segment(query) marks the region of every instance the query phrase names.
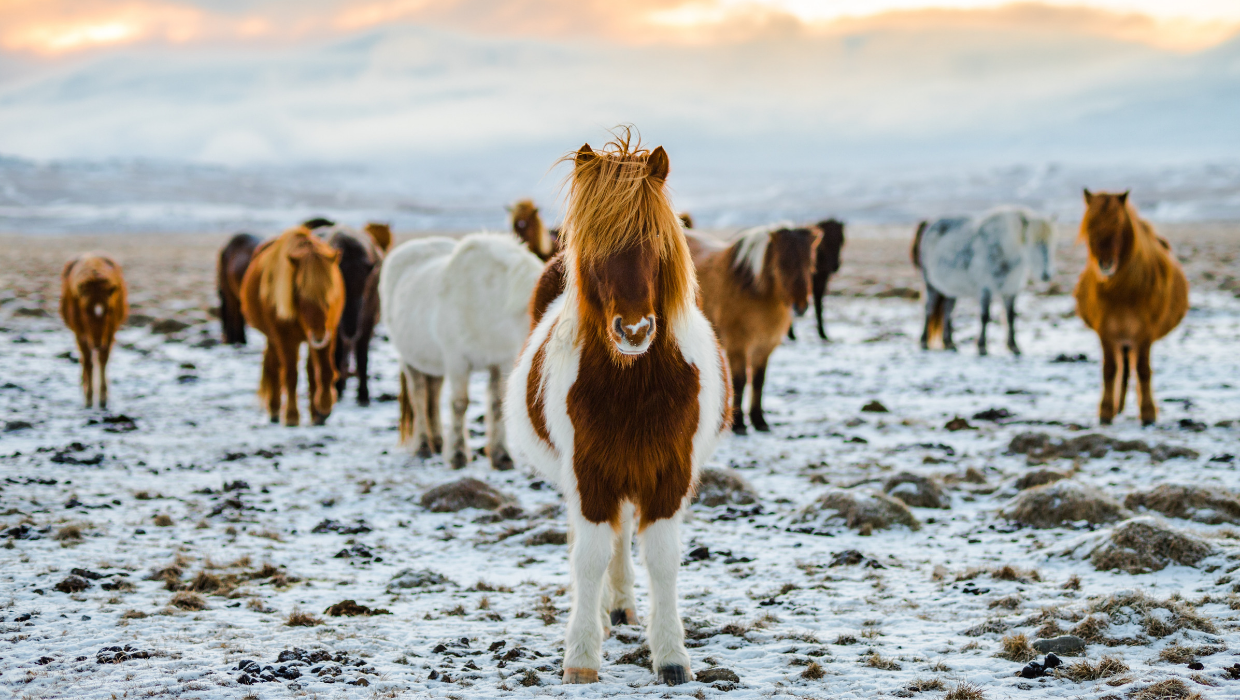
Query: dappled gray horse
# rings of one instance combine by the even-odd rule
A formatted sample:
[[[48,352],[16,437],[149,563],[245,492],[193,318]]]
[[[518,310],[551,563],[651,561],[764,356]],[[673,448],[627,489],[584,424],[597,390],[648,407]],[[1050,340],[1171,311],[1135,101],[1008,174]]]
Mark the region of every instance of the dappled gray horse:
[[[920,224],[915,237],[912,253],[913,264],[922,270],[926,290],[925,323],[921,343],[923,349],[928,348],[931,337],[940,333],[945,349],[954,350],[951,316],[957,297],[979,298],[981,310],[981,329],[978,340],[979,355],[987,355],[986,334],[992,294],[1003,297],[1008,323],[1008,347],[1014,355],[1020,353],[1015,338],[1015,298],[1032,274],[1048,282],[1054,273],[1053,253],[1055,234],[1053,221],[1020,207],[999,207],[973,217],[942,218]]]

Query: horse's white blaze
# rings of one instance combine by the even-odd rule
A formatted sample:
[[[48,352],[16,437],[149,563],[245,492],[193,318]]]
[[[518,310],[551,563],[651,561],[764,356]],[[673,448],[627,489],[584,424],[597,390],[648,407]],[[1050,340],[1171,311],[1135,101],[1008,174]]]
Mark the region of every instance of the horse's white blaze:
[[[631,325],[623,326],[628,330],[629,334],[635,334],[639,331],[651,326],[651,322],[649,318],[643,317],[639,322]]]
[[[96,304],[94,308],[94,313],[96,317],[102,317],[104,313],[104,308],[102,304]]]

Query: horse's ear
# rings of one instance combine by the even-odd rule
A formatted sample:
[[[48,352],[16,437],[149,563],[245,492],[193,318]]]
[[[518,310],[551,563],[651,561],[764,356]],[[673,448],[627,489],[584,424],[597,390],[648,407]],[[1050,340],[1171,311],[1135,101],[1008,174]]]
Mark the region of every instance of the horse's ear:
[[[658,146],[647,158],[647,167],[649,177],[660,180],[666,180],[670,167],[669,159],[666,152],[662,146]]]
[[[587,163],[597,156],[587,142],[577,151],[575,162],[576,167],[580,167]]]
[[[1118,195],[1118,199],[1121,205],[1126,204],[1128,196],[1129,196],[1130,190],[1127,190],[1122,193]]]
[[[1094,195],[1088,188],[1084,188],[1083,193],[1084,191],[1084,198],[1086,203],[1089,204],[1092,200]]]

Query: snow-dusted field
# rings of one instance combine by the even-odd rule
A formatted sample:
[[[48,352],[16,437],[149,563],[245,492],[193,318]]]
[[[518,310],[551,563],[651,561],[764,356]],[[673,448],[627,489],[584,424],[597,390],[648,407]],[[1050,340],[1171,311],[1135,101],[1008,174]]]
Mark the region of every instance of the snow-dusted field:
[[[1171,678],[1207,698],[1240,697],[1240,684],[1222,669],[1240,660],[1240,533],[1227,526],[1168,520],[1210,543],[1214,553],[1194,567],[1174,565],[1147,575],[1096,571],[1089,560],[1061,554],[1080,540],[1105,536],[1108,525],[1031,529],[998,515],[1017,490],[1013,482],[1036,467],[1006,449],[1014,435],[1031,430],[1067,437],[1095,430],[1099,375],[1096,340],[1073,315],[1070,296],[1022,297],[1021,357],[1011,357],[993,332],[989,358],[976,355],[974,306],[958,306],[958,354],[919,351],[920,303],[903,299],[830,297],[832,344],[819,342],[808,318],[798,323],[799,338],[774,353],[765,402],[774,432],[726,439],[711,464],[736,469],[758,492],[756,505],[695,506],[685,528],[680,587],[694,670],[729,668],[740,680],[662,687],[639,661],[643,630],[621,625],[606,642],[600,686],[561,688],[558,671],[569,598],[565,545],[553,543],[564,526],[558,495],[524,468],[498,474],[480,458],[459,473],[435,458],[418,461],[396,446],[397,403],[355,406],[352,386],[324,428],[269,426],[255,399],[261,347],[197,347],[216,327],[201,324],[169,337],[141,328],[124,329],[112,366],[111,416],[128,416],[133,426],[81,408],[71,336],[53,319],[7,317],[0,324],[0,471],[0,547],[0,689],[16,698],[103,698],[648,696],[859,698],[887,696],[939,698],[963,684],[977,685],[987,697],[1122,697]],[[1182,326],[1154,349],[1155,385],[1161,413],[1157,427],[1141,429],[1132,404],[1107,436],[1191,448],[1200,456],[1155,462],[1142,451],[1048,462],[1116,498],[1165,482],[1236,488],[1240,432],[1240,301],[1223,292],[1202,292]],[[1166,604],[1143,613],[1121,600],[1108,607],[1110,625],[1078,661],[1116,655],[1130,669],[1100,680],[1017,677],[1023,663],[996,657],[1005,634],[1036,636],[1052,620],[1066,633],[1088,616],[1104,596],[1135,588]],[[935,477],[943,484],[951,509],[912,509],[922,526],[875,530],[870,536],[831,522],[806,535],[793,517],[830,487],[876,488],[900,470]],[[507,520],[478,509],[433,514],[419,504],[427,489],[466,476],[481,478],[514,499],[522,511]],[[375,346],[373,394],[395,393],[395,358],[382,340]],[[242,661],[299,669],[300,676],[242,686]],[[324,609],[347,598],[392,614],[333,618]],[[78,593],[56,590],[75,568],[100,577]],[[325,652],[301,667],[276,659],[293,648]],[[1174,651],[1196,646],[1204,670],[1190,670]],[[285,624],[295,610],[323,620],[312,627]],[[325,519],[366,532],[314,532]],[[470,413],[474,445],[481,446],[480,403]],[[994,407],[1012,415],[997,422],[972,417]],[[865,555],[859,563],[830,564],[847,549]],[[944,425],[958,415],[972,427],[949,432]],[[151,574],[176,564],[169,584]],[[889,413],[860,412],[875,398]],[[1052,362],[1081,352],[1086,362]],[[646,602],[639,569],[639,614]],[[197,598],[170,588],[198,587]]]

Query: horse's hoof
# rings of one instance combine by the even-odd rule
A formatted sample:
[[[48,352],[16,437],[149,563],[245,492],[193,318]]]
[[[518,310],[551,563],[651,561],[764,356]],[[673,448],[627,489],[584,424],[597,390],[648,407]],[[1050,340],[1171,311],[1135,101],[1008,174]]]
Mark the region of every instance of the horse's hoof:
[[[669,685],[678,685],[689,682],[690,678],[688,670],[686,667],[675,665],[668,665],[660,668],[658,673],[659,680]]]
[[[311,425],[315,426],[322,426],[326,424],[327,419],[330,414],[314,414],[312,417]]]
[[[357,405],[360,407],[368,407],[370,403],[369,397],[363,397],[359,396],[357,400]]]
[[[274,416],[270,416],[269,421],[272,424],[278,424],[280,421],[278,417],[273,415]]]
[[[585,684],[598,682],[598,671],[594,669],[582,668],[564,668],[562,680],[563,684]]]
[[[759,432],[770,432],[770,426],[764,422],[752,421],[754,429]]]
[[[638,624],[637,614],[633,608],[613,609],[610,614],[610,619],[612,626],[616,626],[624,624],[630,625],[634,625]]]
[[[958,347],[954,344],[948,344],[944,346],[945,351],[958,352]]]
[[[1112,425],[1112,417],[1100,417],[1099,421],[1101,425]]]
[[[430,448],[433,453],[437,454],[442,453],[443,449],[443,441],[441,437],[436,437],[431,441]]]
[[[978,348],[978,352],[979,356],[987,356],[988,352],[987,348],[983,346],[979,346]]]
[[[454,469],[461,469],[468,465],[468,458],[464,452],[456,451],[452,456],[450,461],[451,465]]]
[[[733,434],[742,436],[747,435],[747,430],[746,426],[742,423],[733,423],[732,428]]]
[[[514,463],[511,457],[507,454],[502,454],[492,460],[492,468],[498,471],[506,471],[514,469]]]

